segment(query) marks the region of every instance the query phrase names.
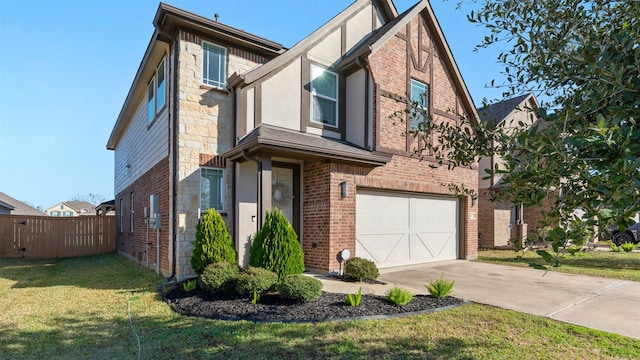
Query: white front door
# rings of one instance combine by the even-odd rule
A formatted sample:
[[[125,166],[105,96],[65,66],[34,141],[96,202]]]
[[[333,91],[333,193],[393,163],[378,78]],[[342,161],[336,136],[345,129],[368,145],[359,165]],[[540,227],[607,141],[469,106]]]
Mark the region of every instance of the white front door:
[[[376,191],[358,191],[356,195],[356,256],[372,260],[380,268],[406,265],[453,259],[458,259],[458,207],[456,198],[443,198],[391,193]]]
[[[272,170],[272,204],[273,208],[278,208],[293,226],[294,224],[294,187],[294,173],[293,169],[273,167]]]

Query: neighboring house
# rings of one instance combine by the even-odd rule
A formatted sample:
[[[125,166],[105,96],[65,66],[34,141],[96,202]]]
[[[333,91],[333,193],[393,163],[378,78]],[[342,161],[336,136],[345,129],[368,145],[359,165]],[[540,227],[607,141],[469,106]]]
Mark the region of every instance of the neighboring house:
[[[94,215],[96,210],[94,205],[88,202],[84,201],[65,201],[52,206],[45,211],[48,216],[53,217],[68,217],[87,216]]]
[[[116,215],[115,208],[115,199],[103,202],[100,204],[95,208],[96,214],[98,216],[114,216]]]
[[[535,230],[535,226],[542,218],[540,207],[526,208],[508,201],[492,203],[489,199],[492,192],[498,191],[502,188],[501,173],[489,176],[485,170],[494,169],[496,165],[500,168],[504,168],[502,159],[498,154],[491,157],[481,157],[479,161],[478,199],[479,217],[478,229],[479,247],[485,247],[504,246],[509,245],[512,239],[523,240]],[[482,120],[503,128],[507,130],[530,126],[539,119],[534,111],[540,106],[533,94],[527,94],[493,104],[489,106],[477,109],[478,114]],[[544,208],[549,208],[552,201],[555,201],[555,196],[551,195],[544,199]]]
[[[247,266],[251,239],[263,222],[267,211],[280,208],[297,233],[305,255],[305,268],[328,272],[340,269],[338,254],[346,248],[355,256],[372,259],[380,268],[453,259],[475,259],[477,255],[477,209],[469,197],[456,197],[445,184],[454,183],[476,190],[478,183],[478,169],[431,169],[434,160],[427,154],[421,161],[413,153],[418,143],[405,133],[416,123],[408,118],[396,125],[388,116],[404,108],[387,95],[426,97],[424,106],[435,121],[458,121],[448,110],[477,118],[476,110],[432,10],[426,0],[399,15],[391,0],[358,0],[289,50],[271,41],[161,3],[153,22],[155,30],[106,147],[115,151],[115,189],[119,232],[118,251],[132,259],[147,257],[166,275],[181,279],[192,274],[190,260],[199,214],[211,207],[221,213],[235,241],[240,265]],[[149,231],[147,218],[160,213],[160,229]]]
[[[31,206],[12,197],[0,191],[0,214],[7,215],[16,215],[39,216],[45,216],[46,214],[36,209]]]

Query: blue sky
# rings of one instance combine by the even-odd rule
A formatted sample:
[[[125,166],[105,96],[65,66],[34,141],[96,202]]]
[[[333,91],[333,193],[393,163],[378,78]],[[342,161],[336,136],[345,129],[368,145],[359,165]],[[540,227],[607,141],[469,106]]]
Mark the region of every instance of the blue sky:
[[[17,199],[46,208],[77,195],[100,194],[106,199],[113,199],[113,152],[106,150],[106,143],[153,31],[152,22],[159,2],[148,0],[64,0],[60,1],[0,0],[0,190]],[[220,22],[255,34],[291,47],[351,4],[353,0],[165,0],[171,5],[211,18],[218,12]],[[468,23],[465,15],[472,9],[467,5],[456,11],[457,0],[432,0],[432,5],[470,92],[479,107],[484,97],[497,99],[501,91],[483,87],[493,79],[500,77],[495,50],[474,53],[473,48],[486,34],[486,30]],[[396,0],[398,12],[403,12],[418,0]]]

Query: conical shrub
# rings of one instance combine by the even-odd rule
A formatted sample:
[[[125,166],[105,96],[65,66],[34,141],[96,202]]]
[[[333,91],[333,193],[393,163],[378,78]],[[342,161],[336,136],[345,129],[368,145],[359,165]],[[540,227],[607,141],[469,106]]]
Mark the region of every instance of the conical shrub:
[[[276,273],[281,280],[285,275],[296,274],[301,274],[304,270],[304,257],[302,249],[298,241],[295,231],[285,216],[276,207],[273,212],[267,213],[264,225],[256,235],[250,250],[250,265],[256,267],[262,267]]]
[[[213,263],[224,262],[237,264],[237,254],[234,248],[232,239],[222,218],[216,210],[212,209],[208,209],[202,216],[200,221],[196,227],[196,239],[192,253],[191,264],[194,271],[198,274],[202,274],[206,266]]]

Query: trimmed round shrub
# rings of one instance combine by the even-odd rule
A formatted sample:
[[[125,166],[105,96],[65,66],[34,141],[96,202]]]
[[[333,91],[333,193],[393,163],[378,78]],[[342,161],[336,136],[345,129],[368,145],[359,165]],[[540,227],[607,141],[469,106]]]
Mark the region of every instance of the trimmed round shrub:
[[[220,262],[237,263],[237,254],[234,248],[232,239],[222,218],[218,212],[214,209],[208,209],[202,216],[200,221],[196,227],[196,239],[193,250],[191,260],[191,265],[194,271],[198,274],[202,274],[206,266],[210,264]]]
[[[249,267],[248,269],[240,273],[237,279],[235,288],[238,293],[244,296],[251,296],[255,293],[261,295],[274,288],[278,280],[278,275],[271,271],[263,268],[253,267]]]
[[[355,279],[359,281],[371,280],[375,280],[379,275],[379,271],[375,263],[369,260],[357,257],[349,258],[345,263],[344,276]]]
[[[201,275],[201,282],[205,290],[212,293],[232,292],[235,288],[236,282],[240,273],[239,267],[237,265],[226,262],[220,262],[207,265]]]
[[[264,225],[256,235],[250,249],[250,259],[249,264],[254,267],[261,267],[272,271],[276,273],[280,279],[286,275],[295,274],[301,274],[304,270],[304,255],[296,234],[286,217],[276,207],[273,212],[267,213]]]
[[[317,300],[321,296],[323,283],[317,279],[299,274],[285,276],[282,280],[276,287],[278,292],[278,296],[282,298],[303,302],[309,302]]]

